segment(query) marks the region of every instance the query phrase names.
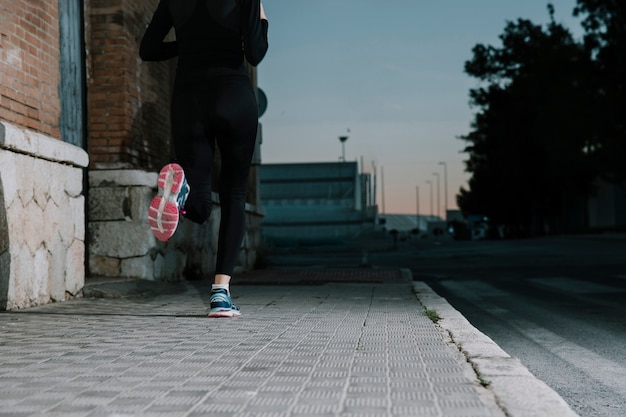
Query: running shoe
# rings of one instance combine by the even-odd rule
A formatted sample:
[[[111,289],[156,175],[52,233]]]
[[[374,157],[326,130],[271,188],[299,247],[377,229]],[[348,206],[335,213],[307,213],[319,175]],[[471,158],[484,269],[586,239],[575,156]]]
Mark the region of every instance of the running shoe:
[[[157,184],[158,188],[158,193],[151,201],[148,212],[148,221],[153,233],[157,239],[164,242],[170,239],[175,232],[178,225],[180,214],[184,214],[184,205],[189,194],[190,189],[187,183],[182,167],[174,162],[163,167],[160,171]]]
[[[239,307],[233,304],[230,294],[226,290],[222,289],[217,289],[212,291],[210,299],[210,304],[211,310],[208,317],[236,317],[241,315]]]

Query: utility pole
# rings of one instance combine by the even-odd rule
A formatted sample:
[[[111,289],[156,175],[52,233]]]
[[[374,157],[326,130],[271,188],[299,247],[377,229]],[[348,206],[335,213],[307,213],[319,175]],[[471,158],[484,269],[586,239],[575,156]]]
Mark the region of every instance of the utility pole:
[[[445,219],[443,220],[447,220],[448,202],[448,187],[447,170],[447,166],[446,162],[439,162],[440,165],[443,165],[444,169],[444,187],[445,215]]]
[[[377,169],[376,165],[374,161],[372,161],[373,179],[373,185],[372,198],[373,204],[371,205],[377,205]]]
[[[382,213],[384,216],[385,212],[385,201],[384,182],[384,168],[385,167],[381,166],[381,186],[382,206]]]
[[[432,220],[433,212],[433,185],[431,180],[427,180],[426,182],[430,185],[430,215],[431,219],[429,220]]]
[[[416,228],[419,233],[420,225],[420,217],[419,212],[420,214],[419,197],[419,186],[416,186]]]
[[[440,218],[440,180],[439,173],[434,172],[433,175],[436,176],[437,180],[437,217]]]

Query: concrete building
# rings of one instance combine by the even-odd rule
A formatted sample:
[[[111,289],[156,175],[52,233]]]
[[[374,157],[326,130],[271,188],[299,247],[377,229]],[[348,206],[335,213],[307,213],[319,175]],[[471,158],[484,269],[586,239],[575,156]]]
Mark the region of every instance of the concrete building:
[[[175,62],[143,63],[138,56],[139,44],[144,30],[159,0],[40,0],[0,0],[0,192],[0,309],[17,309],[79,295],[87,276],[137,277],[152,280],[172,280],[206,276],[213,271],[219,209],[218,200],[210,222],[200,228],[187,221],[166,245],[155,240],[147,225],[146,208],[156,189],[157,172],[170,158],[169,102]],[[253,266],[260,239],[259,230],[262,214],[259,204],[257,167],[260,162],[257,151],[248,200],[248,231],[237,268],[248,269]],[[249,72],[256,87],[256,71],[250,67]]]
[[[369,174],[359,173],[357,162],[322,162],[310,163],[263,164],[260,168],[260,184],[261,202],[266,214],[262,224],[262,235],[268,244],[288,244],[353,239],[361,235],[374,231],[377,214],[373,189],[373,179]]]
[[[596,181],[596,193],[589,199],[587,208],[588,212],[589,224],[590,229],[599,231],[606,230],[626,230],[626,182],[620,185],[612,184],[602,181]]]

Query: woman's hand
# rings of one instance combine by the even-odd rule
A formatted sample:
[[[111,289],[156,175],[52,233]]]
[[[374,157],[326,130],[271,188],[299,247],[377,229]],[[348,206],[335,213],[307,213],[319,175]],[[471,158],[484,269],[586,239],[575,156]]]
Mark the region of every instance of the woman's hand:
[[[260,18],[264,20],[267,20],[267,18],[264,11],[263,5],[260,1]]]

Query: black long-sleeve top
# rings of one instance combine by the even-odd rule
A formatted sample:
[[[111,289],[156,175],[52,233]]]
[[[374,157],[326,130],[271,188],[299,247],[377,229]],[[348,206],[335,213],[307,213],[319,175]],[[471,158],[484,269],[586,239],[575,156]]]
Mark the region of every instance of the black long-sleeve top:
[[[144,34],[140,47],[140,57],[145,61],[159,61],[179,57],[178,68],[195,68],[209,66],[241,67],[245,58],[252,66],[257,66],[264,57],[268,48],[268,21],[260,18],[260,0],[161,0]],[[165,38],[173,26],[175,28],[176,40],[166,42]]]

